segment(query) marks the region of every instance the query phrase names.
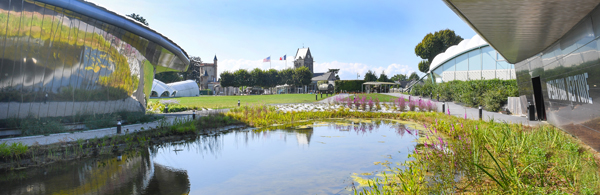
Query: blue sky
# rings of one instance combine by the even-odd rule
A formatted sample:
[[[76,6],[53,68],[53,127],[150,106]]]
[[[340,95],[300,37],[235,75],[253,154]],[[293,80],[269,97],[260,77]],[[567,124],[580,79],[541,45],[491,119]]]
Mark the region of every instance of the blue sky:
[[[410,1],[406,0],[382,1],[249,1],[210,0],[204,1],[178,0],[174,1],[142,0],[90,0],[100,5],[121,14],[137,13],[147,19],[150,27],[168,37],[179,45],[191,56],[199,56],[205,61],[211,61],[216,53],[218,60],[218,72],[243,68],[251,69],[256,68],[269,69],[269,64],[261,61],[271,55],[271,68],[281,69],[286,67],[284,60],[279,62],[279,57],[288,54],[287,68],[293,64],[292,60],[298,48],[309,46],[315,60],[315,72],[324,72],[329,68],[339,68],[341,79],[356,79],[357,72],[361,79],[368,70],[375,70],[378,75],[384,70],[389,77],[399,73],[408,74],[418,70],[417,65],[421,59],[414,54],[414,48],[427,33],[445,29],[451,29],[464,38],[468,39],[475,35],[474,31],[440,0],[428,0]]]

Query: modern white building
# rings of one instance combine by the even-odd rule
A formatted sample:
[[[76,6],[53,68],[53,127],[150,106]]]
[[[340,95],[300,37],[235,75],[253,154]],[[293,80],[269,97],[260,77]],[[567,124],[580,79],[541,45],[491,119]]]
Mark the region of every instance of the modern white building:
[[[516,79],[516,75],[514,65],[509,63],[483,39],[478,34],[470,39],[465,39],[458,44],[450,47],[443,53],[438,54],[431,62],[429,71],[425,78],[437,83],[459,80],[465,81],[470,80],[494,79],[495,78],[506,80],[511,79]]]

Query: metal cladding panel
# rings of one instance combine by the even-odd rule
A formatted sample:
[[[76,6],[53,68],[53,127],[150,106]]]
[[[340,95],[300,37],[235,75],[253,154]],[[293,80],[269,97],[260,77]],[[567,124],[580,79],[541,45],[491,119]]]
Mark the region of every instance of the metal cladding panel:
[[[541,86],[547,121],[556,126],[577,137],[595,149],[600,151],[600,43],[599,34],[590,30],[600,27],[600,11],[597,9],[585,17],[566,34],[554,44],[536,55],[515,64],[518,85],[520,94],[525,96],[528,102],[534,103],[532,78],[539,77],[541,82]]]
[[[482,0],[478,1],[466,0],[444,0],[451,9],[464,20],[508,61],[513,64],[534,56],[547,48],[556,42],[593,10],[596,6],[600,4],[600,0],[506,0],[502,1],[494,0]]]
[[[181,65],[181,54],[177,55],[164,47],[164,43],[159,44],[117,25],[87,15],[59,6],[46,4],[36,1],[16,1],[0,1],[0,119],[15,117],[57,117],[81,114],[98,114],[122,111],[131,111],[144,112],[150,93],[156,68],[166,70],[186,70]]]

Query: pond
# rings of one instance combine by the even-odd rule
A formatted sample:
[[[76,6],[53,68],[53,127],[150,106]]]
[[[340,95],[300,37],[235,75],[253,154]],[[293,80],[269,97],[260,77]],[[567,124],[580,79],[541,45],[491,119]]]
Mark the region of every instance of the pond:
[[[43,167],[0,173],[0,194],[182,194],[186,193],[195,194],[351,194],[353,187],[359,187],[351,176],[372,177],[386,168],[382,164],[390,163],[393,165],[407,160],[409,152],[414,150],[418,124],[397,121],[345,120],[341,119],[307,123],[288,129],[243,129],[227,131],[209,136],[202,136],[196,139],[163,144],[127,154],[123,154],[121,158],[89,159],[52,164]]]

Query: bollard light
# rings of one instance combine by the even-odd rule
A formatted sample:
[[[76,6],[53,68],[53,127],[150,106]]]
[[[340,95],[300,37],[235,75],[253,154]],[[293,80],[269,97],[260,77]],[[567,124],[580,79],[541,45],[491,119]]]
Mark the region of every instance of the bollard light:
[[[482,120],[482,106],[479,106],[479,120]]]
[[[318,94],[315,94],[315,100],[318,100]]]
[[[118,120],[117,125],[117,134],[121,134],[122,130],[122,127],[121,122],[122,121]]]
[[[321,95],[321,98],[324,98],[322,96],[322,92],[320,95]]]
[[[165,106],[164,113],[168,113],[168,106]]]
[[[193,110],[192,118],[195,120],[196,118],[196,110]]]
[[[238,108],[240,105],[240,100],[238,100]]]
[[[442,103],[442,113],[445,113],[445,103],[446,102]]]

